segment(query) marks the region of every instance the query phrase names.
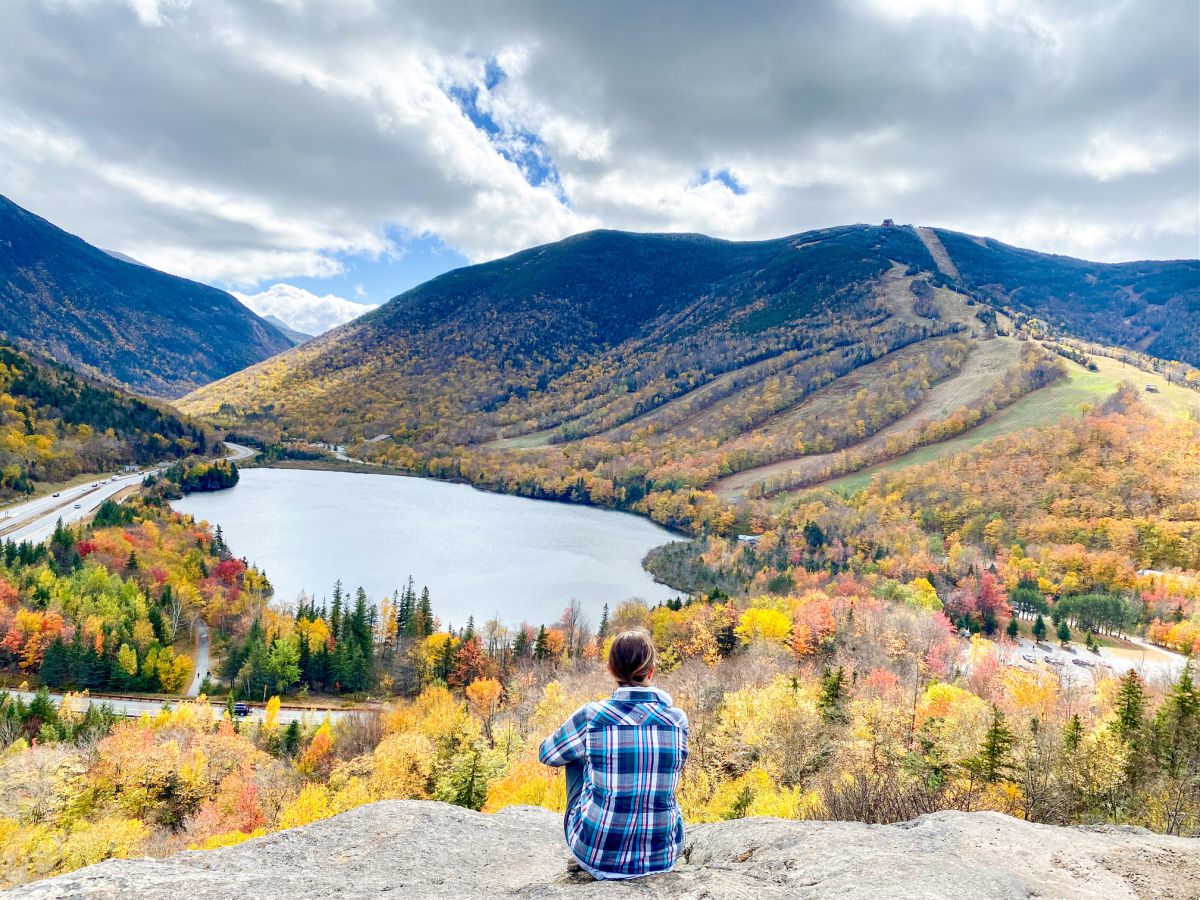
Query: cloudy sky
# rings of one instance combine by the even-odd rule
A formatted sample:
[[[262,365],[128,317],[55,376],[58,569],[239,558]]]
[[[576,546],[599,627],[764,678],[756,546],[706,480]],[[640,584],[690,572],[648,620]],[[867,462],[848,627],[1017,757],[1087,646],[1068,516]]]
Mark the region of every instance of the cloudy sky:
[[[311,332],[329,327],[439,272],[596,227],[701,232],[733,239],[770,237],[836,224],[893,219],[987,234],[1020,245],[1105,261],[1200,255],[1200,5],[1193,0],[1050,2],[1005,0],[783,0],[779,2],[458,2],[454,0],[0,0],[0,193],[89,241],[160,268],[236,291],[249,304]]]

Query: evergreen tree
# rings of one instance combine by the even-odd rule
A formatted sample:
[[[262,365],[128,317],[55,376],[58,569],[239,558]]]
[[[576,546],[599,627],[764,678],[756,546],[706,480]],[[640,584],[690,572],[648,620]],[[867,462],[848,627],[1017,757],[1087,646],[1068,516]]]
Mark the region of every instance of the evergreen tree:
[[[1047,632],[1047,625],[1039,612],[1035,619],[1032,628],[1032,632],[1036,642],[1041,643],[1044,639]]]
[[[434,630],[434,620],[429,592],[427,586],[422,588],[419,604],[422,632],[421,636],[427,637],[432,635]]]
[[[1013,640],[1017,640],[1019,633],[1019,625],[1015,616],[1010,618],[1006,628],[1006,633],[1009,638]]]
[[[1073,714],[1064,728],[1063,737],[1063,744],[1065,749],[1070,752],[1075,752],[1081,746],[1083,735],[1083,727],[1082,722],[1078,714]]]
[[[396,590],[391,596],[391,601],[396,611],[396,637],[402,637],[408,635],[408,620],[413,617],[413,612],[412,607],[408,606],[408,594],[402,594]]]
[[[601,644],[608,634],[609,626],[609,607],[606,602],[603,607],[602,616],[597,634],[597,642]]]
[[[822,690],[818,702],[818,706],[825,721],[832,723],[844,722],[848,719],[841,706],[845,679],[844,667],[840,666],[833,670],[826,668],[822,682]]]
[[[994,784],[1002,780],[1007,780],[1013,768],[1011,753],[1015,737],[1006,724],[1004,714],[997,708],[993,707],[993,715],[979,752],[968,764],[970,770],[988,784]]]
[[[1071,639],[1071,631],[1065,619],[1059,622],[1056,632],[1056,635],[1061,644],[1065,646]]]
[[[550,658],[550,650],[546,630],[543,624],[539,629],[534,645],[532,654],[534,659],[540,662]]]
[[[469,615],[466,627],[461,636],[462,641],[465,643],[473,639],[476,635],[474,620],[473,615]]]
[[[448,682],[454,666],[454,660],[455,656],[453,648],[453,641],[451,637],[447,636],[442,645],[435,668],[435,676],[443,682]]]
[[[521,627],[518,631],[512,645],[512,653],[514,659],[519,660],[526,658],[530,652],[530,641],[525,627]]]
[[[333,600],[330,621],[330,628],[331,634],[336,641],[341,637],[343,613],[343,592],[342,583],[339,578],[335,583],[333,595]]]
[[[51,687],[61,687],[70,683],[71,669],[68,647],[59,636],[46,649],[39,672],[39,679],[42,684]]]
[[[737,639],[735,629],[737,612],[731,600],[724,604],[721,623],[715,632],[715,638],[719,654],[723,657],[728,657],[732,655],[737,645]]]
[[[299,750],[301,739],[301,733],[299,723],[293,720],[284,731],[281,748],[284,754],[290,757],[294,757]]]
[[[1159,710],[1155,722],[1155,753],[1161,773],[1166,777],[1166,786],[1172,800],[1166,805],[1167,833],[1178,834],[1182,823],[1189,817],[1188,796],[1192,797],[1193,808],[1200,789],[1200,692],[1194,682],[1190,660]]]

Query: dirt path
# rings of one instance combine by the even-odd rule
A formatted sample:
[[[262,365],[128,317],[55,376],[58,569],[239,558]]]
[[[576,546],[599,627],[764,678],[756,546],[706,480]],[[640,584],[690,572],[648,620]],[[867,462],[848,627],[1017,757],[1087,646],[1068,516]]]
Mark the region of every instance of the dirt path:
[[[1020,343],[1011,337],[978,342],[958,374],[933,386],[923,400],[912,411],[850,449],[870,452],[882,448],[891,436],[909,430],[920,423],[944,418],[954,411],[985,395],[991,388],[1018,359]],[[711,488],[721,497],[732,499],[745,494],[753,485],[784,474],[800,478],[815,477],[834,459],[846,450],[780,461],[740,472],[718,480]]]

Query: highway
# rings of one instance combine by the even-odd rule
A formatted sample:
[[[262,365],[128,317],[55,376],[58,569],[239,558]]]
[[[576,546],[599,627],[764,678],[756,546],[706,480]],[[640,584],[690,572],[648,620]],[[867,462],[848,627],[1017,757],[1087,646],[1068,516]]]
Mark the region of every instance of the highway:
[[[116,714],[136,719],[144,714],[155,715],[166,705],[175,705],[182,701],[99,695],[95,696],[73,695],[72,708],[79,712],[85,711],[92,702],[110,705]],[[278,720],[280,724],[287,725],[294,721],[304,724],[315,724],[321,722],[327,715],[335,722],[348,716],[359,714],[378,715],[378,709],[327,709],[281,706]],[[249,716],[238,717],[238,721],[262,722],[264,711],[261,705],[251,706]],[[15,690],[7,692],[28,702],[36,696],[33,692]],[[213,702],[212,707],[217,718],[225,712],[226,704]],[[50,698],[57,705],[62,703],[64,695],[60,693],[49,693]]]
[[[0,509],[0,539],[10,539],[16,542],[29,541],[39,543],[48,539],[53,533],[59,518],[66,524],[77,522],[94,513],[104,500],[131,486],[136,486],[149,474],[161,472],[166,466],[158,466],[112,477],[98,476],[94,482],[64,489],[53,496],[43,497]],[[257,451],[242,445],[226,443],[229,453],[223,458],[236,462],[255,455]]]

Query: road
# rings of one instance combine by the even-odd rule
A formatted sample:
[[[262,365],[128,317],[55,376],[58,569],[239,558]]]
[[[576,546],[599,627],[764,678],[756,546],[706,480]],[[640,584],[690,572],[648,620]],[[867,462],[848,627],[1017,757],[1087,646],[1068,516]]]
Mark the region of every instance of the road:
[[[155,715],[165,706],[175,704],[179,701],[125,697],[74,695],[72,708],[83,713],[92,702],[110,705],[118,715],[135,718],[144,714]],[[376,715],[379,710],[370,708],[348,709],[325,709],[281,706],[278,722],[285,725],[294,721],[304,725],[320,723],[327,715],[335,722],[348,716],[359,714]],[[251,707],[249,716],[239,717],[239,721],[262,722],[264,711],[261,705]],[[28,702],[36,696],[33,692],[15,690],[7,692]],[[225,712],[226,704],[213,702],[212,707],[217,718]],[[65,696],[60,693],[49,693],[50,699],[60,705]]]
[[[111,477],[98,476],[95,482],[64,489],[53,496],[43,497],[0,509],[0,539],[10,539],[16,542],[29,541],[39,543],[48,539],[53,533],[59,518],[66,524],[77,522],[94,513],[104,500],[131,486],[136,486],[149,474],[156,474],[164,470],[165,466],[159,466]],[[235,462],[254,456],[257,450],[238,444],[226,443],[229,453],[223,458]]]
[[[29,541],[39,543],[49,538],[53,533],[59,518],[66,524],[76,522],[95,512],[104,500],[131,486],[139,485],[148,472],[140,471],[110,478],[66,489],[53,496],[40,498],[12,506],[0,511],[0,538],[10,539],[16,542]]]
[[[190,698],[198,697],[202,685],[209,671],[209,652],[210,644],[208,627],[198,618],[195,623],[197,631],[197,639],[194,677],[185,695]]]

